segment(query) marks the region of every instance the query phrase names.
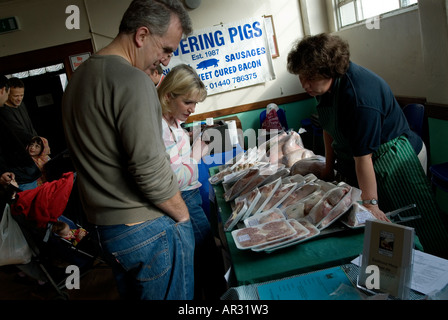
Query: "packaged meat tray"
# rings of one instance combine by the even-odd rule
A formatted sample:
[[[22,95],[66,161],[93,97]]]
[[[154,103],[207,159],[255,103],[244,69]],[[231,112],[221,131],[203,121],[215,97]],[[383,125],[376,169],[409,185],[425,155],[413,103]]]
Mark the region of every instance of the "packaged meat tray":
[[[235,203],[245,200],[247,204],[247,209],[244,215],[241,219],[242,220],[252,215],[252,213],[256,205],[261,197],[261,195],[258,189],[259,188],[257,188],[252,191],[246,194],[235,199]]]
[[[279,167],[275,165],[266,164],[259,166],[259,175],[253,179],[248,184],[244,186],[239,195],[243,195],[247,193],[252,191],[252,190],[268,183],[266,182],[269,181],[272,176],[275,176],[278,171]],[[284,168],[279,168],[282,169]]]
[[[276,208],[260,213],[254,215],[244,220],[244,223],[246,227],[250,227],[272,221],[281,219],[285,219],[285,217],[282,212],[282,211]]]
[[[259,175],[259,169],[257,168],[251,168],[247,173],[236,182],[235,183],[231,188],[224,193],[224,198],[226,202],[233,200],[240,195],[241,192],[247,184],[248,184]]]
[[[349,211],[341,218],[341,222],[350,228],[361,228],[365,226],[365,221],[370,220],[374,220],[376,219],[373,215],[367,208],[356,202],[353,202],[353,204]]]
[[[290,173],[288,169],[284,168],[280,165],[278,166],[280,170],[278,170],[273,174],[267,177],[266,178],[260,186],[263,186],[271,183],[275,181],[280,178],[283,178],[289,176]]]
[[[264,207],[269,201],[276,190],[280,187],[281,183],[281,179],[279,177],[278,179],[274,181],[259,188],[259,189],[261,196],[257,204],[253,210],[254,214],[261,212],[264,208]]]
[[[344,184],[332,189],[326,193],[322,198],[312,209],[306,217],[308,220],[321,230],[327,227],[349,210],[353,202],[352,197],[358,198],[360,195],[352,193],[360,190]]]
[[[283,210],[282,210],[284,214],[287,219],[295,219],[297,220],[305,217],[304,209],[304,204],[303,202],[299,202],[289,206]]]
[[[250,250],[257,252],[264,251],[274,251],[278,246],[278,248],[283,247],[289,243],[296,243],[301,239],[302,239],[307,236],[310,232],[310,230],[309,230],[296,220],[292,219],[286,221],[298,232],[296,234],[291,237],[286,238],[282,240],[276,241],[270,244],[266,244],[259,246],[254,247]]]
[[[321,186],[317,184],[312,183],[308,183],[304,185],[299,187],[294,190],[293,191],[288,198],[283,201],[279,206],[282,209],[286,208],[292,205],[297,203],[301,200],[302,200],[306,198],[313,193],[319,190],[320,190]]]
[[[324,229],[330,225],[335,221],[341,217],[351,208],[353,204],[360,196],[362,190],[352,187],[348,187],[350,188],[347,194],[343,197],[341,201],[339,201],[330,213],[330,214],[325,217],[320,223],[317,227],[320,229]]]
[[[232,212],[232,213],[227,220],[224,225],[224,231],[228,232],[232,230],[241,219],[244,215],[247,209],[247,205],[246,200],[244,200],[236,204],[235,208]]]
[[[259,245],[268,244],[281,240],[288,237],[294,236],[297,232],[287,220],[277,220],[254,226],[235,230],[231,233],[234,240],[237,248],[243,250],[252,248]]]
[[[298,222],[310,232],[303,237],[299,239],[294,239],[293,241],[281,244],[269,249],[265,249],[265,251],[269,253],[274,251],[277,250],[293,246],[309,240],[319,235],[321,231],[317,228],[307,220],[305,219],[299,219]]]
[[[299,174],[292,174],[290,171],[290,182],[293,183],[297,183],[297,186],[300,187],[306,184],[306,180],[305,180],[304,176],[303,176]]]
[[[271,197],[271,198],[266,204],[263,209],[263,211],[266,211],[279,206],[295,189],[297,185],[296,183],[288,183],[290,184],[281,185],[274,193]]]

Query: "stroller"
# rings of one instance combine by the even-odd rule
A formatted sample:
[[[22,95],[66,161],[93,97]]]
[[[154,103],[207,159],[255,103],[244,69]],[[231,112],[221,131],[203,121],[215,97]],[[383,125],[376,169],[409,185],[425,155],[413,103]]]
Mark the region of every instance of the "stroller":
[[[25,273],[35,279],[47,282],[55,289],[58,297],[66,300],[69,296],[65,289],[69,288],[70,281],[78,281],[86,274],[96,268],[102,268],[108,266],[100,257],[100,250],[92,237],[94,230],[88,226],[83,226],[88,234],[78,243],[74,243],[71,239],[67,239],[53,232],[53,226],[59,222],[66,223],[70,229],[82,228],[78,221],[85,221],[79,202],[74,172],[70,172],[62,175],[60,179],[48,182],[34,189],[18,192],[15,199],[11,203],[10,208],[12,217],[18,224],[32,252],[31,262],[25,265],[17,266]],[[80,271],[75,274],[73,270]],[[79,278],[73,277],[79,274]]]

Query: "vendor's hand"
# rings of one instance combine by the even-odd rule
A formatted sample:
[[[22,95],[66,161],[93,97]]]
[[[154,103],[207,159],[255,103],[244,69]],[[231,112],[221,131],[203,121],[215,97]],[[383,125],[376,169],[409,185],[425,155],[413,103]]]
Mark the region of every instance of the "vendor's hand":
[[[373,216],[379,220],[383,221],[390,222],[390,221],[385,214],[379,207],[378,205],[364,204],[364,205],[373,215]]]

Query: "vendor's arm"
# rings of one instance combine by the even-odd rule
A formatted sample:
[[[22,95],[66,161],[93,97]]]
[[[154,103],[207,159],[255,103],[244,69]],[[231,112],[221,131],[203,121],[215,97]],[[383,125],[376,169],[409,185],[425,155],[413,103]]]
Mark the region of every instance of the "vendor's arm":
[[[334,168],[335,158],[334,151],[332,147],[333,138],[332,138],[328,132],[324,131],[323,130],[323,135],[325,150],[325,156],[326,160],[325,165],[325,169],[322,173],[322,177],[321,178],[328,181],[332,181],[334,178]]]
[[[362,192],[361,196],[362,200],[369,200],[374,199],[378,200],[377,189],[377,184],[372,159],[372,154],[367,155],[358,157],[354,157],[355,163],[355,168],[359,187]],[[364,204],[365,207],[370,210],[377,219],[385,221],[389,221],[389,219],[385,216],[384,212],[380,209],[378,205]]]

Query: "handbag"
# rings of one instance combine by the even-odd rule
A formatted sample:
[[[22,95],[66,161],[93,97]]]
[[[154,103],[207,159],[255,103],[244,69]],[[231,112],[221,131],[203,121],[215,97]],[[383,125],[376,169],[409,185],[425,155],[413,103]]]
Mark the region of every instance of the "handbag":
[[[19,225],[12,217],[9,204],[6,204],[0,224],[0,266],[18,264],[26,264],[31,261],[32,253],[31,249],[28,244]]]

